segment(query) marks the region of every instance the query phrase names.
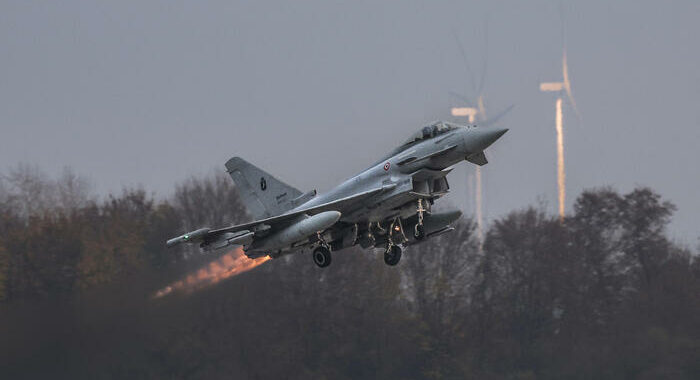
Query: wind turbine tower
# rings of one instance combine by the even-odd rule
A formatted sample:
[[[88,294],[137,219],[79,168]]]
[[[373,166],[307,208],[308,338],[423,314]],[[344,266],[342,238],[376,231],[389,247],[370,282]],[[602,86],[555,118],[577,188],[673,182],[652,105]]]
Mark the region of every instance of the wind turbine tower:
[[[559,82],[546,82],[540,83],[540,91],[547,92],[554,92],[557,96],[555,104],[555,122],[556,134],[557,156],[557,174],[558,196],[558,209],[560,221],[563,221],[565,213],[566,187],[565,186],[566,179],[564,153],[563,116],[562,104],[564,95],[565,95],[576,114],[580,118],[578,110],[571,91],[571,84],[569,78],[566,51],[565,49],[563,53],[562,63],[563,81]]]
[[[479,250],[481,250],[483,245],[483,214],[482,205],[483,201],[482,194],[482,175],[480,166],[476,166],[475,173],[475,202],[477,229],[477,237],[479,246]],[[467,117],[469,124],[474,124],[478,115],[481,120],[486,120],[484,104],[482,95],[479,95],[477,103],[479,107],[452,107],[451,112],[452,116],[459,117]]]

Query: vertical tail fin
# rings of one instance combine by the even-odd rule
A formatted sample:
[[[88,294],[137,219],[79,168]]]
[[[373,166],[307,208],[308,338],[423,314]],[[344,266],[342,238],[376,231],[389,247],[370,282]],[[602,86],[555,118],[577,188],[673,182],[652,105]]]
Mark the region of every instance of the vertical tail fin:
[[[253,218],[257,219],[261,219],[281,214],[292,208],[291,201],[303,194],[298,190],[284,183],[257,167],[239,157],[234,157],[227,161],[225,165],[229,173],[236,185],[239,191],[239,195]]]

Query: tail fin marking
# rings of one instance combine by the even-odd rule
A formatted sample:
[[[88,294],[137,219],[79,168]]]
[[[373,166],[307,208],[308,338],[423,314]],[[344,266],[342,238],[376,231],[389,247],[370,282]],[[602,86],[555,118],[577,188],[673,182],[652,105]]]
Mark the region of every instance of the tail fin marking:
[[[239,194],[241,198],[252,217],[256,219],[263,219],[281,214],[293,207],[292,200],[302,195],[302,192],[295,188],[280,181],[266,172],[239,157],[232,157],[225,165],[229,173],[239,190]]]

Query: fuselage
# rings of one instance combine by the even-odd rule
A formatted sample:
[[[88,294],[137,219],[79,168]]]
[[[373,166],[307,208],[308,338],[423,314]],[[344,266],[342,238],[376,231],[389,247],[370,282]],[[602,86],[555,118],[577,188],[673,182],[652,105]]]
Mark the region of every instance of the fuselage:
[[[326,193],[318,194],[314,191],[304,193],[270,175],[239,157],[232,157],[225,165],[237,187],[247,209],[256,219],[252,222],[216,229],[202,228],[168,240],[165,244],[172,246],[182,243],[198,243],[203,250],[219,249],[231,245],[243,245],[245,254],[252,258],[264,256],[279,257],[288,253],[312,250],[315,263],[323,268],[330,263],[330,252],[359,245],[364,248],[384,247],[386,264],[395,265],[400,257],[402,246],[410,245],[453,229],[450,225],[462,215],[459,210],[435,213],[430,210],[435,201],[449,192],[447,176],[454,164],[466,160],[483,166],[487,161],[483,151],[508,130],[461,126],[446,122],[436,122],[424,127],[400,146],[360,173],[346,180]]]
[[[495,140],[489,142],[491,136],[484,136],[483,129],[475,127],[453,126],[453,128],[442,133],[404,144],[370,167],[358,174],[346,180],[336,187],[325,193],[317,195],[308,201],[300,205],[293,211],[307,208],[345,198],[366,190],[381,188],[386,188],[385,192],[375,197],[375,202],[370,202],[362,205],[361,209],[343,213],[341,221],[353,223],[368,222],[379,222],[396,213],[386,209],[398,206],[390,200],[409,192],[414,192],[415,188],[412,174],[423,169],[439,172],[464,160],[470,155],[482,151]],[[387,203],[387,207],[382,207],[382,203]]]

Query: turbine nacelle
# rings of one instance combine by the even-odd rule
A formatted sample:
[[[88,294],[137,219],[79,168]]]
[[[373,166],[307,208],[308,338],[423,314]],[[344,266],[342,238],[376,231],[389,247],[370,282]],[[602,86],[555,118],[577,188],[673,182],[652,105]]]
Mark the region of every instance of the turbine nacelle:
[[[540,91],[547,92],[559,92],[563,90],[564,88],[564,83],[562,82],[544,82],[540,84]]]
[[[562,70],[563,82],[546,82],[540,83],[540,91],[547,92],[565,92],[567,96],[568,100],[575,112],[579,120],[581,117],[573,96],[571,88],[571,83],[569,78],[566,52],[565,50],[563,54],[562,65]]]
[[[470,123],[474,122],[478,113],[478,109],[474,107],[455,107],[451,108],[451,115],[457,117],[467,117]]]

